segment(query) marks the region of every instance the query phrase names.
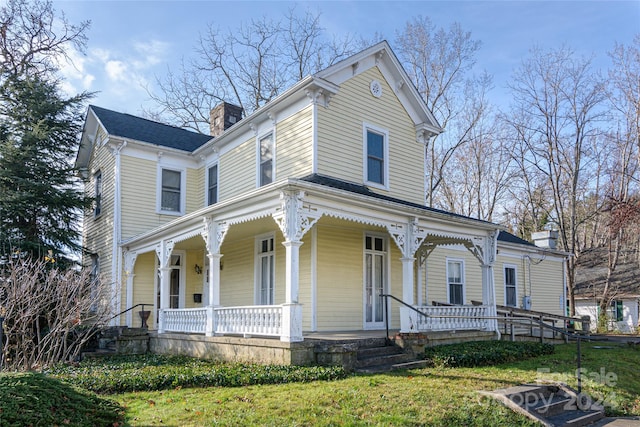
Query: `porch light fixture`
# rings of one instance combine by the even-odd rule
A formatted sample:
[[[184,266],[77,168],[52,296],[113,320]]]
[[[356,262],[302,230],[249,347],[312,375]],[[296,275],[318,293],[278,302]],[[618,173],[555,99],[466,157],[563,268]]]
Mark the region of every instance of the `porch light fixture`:
[[[197,264],[195,264],[194,270],[195,268],[195,273],[199,275],[202,274],[202,267]]]

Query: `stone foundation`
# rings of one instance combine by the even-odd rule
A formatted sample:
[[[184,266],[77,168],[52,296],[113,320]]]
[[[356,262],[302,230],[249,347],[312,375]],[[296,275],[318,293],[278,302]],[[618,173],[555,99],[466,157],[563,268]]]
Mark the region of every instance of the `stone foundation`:
[[[220,361],[264,364],[287,365],[312,365],[316,363],[314,351],[314,344],[307,342],[283,342],[278,339],[233,337],[235,336],[209,337],[201,335],[166,333],[160,335],[152,332],[150,336],[150,351],[157,354],[182,355]]]

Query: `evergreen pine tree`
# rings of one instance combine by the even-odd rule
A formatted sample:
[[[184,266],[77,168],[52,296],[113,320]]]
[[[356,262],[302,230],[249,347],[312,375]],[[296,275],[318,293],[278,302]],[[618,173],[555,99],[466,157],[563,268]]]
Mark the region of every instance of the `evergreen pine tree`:
[[[19,252],[40,258],[49,257],[57,261],[68,261],[64,255],[80,248],[79,237],[79,220],[81,212],[88,202],[78,184],[73,162],[81,126],[83,104],[92,94],[85,93],[67,98],[62,93],[56,81],[47,80],[36,74],[8,74],[1,80],[0,91],[0,257],[9,257]]]

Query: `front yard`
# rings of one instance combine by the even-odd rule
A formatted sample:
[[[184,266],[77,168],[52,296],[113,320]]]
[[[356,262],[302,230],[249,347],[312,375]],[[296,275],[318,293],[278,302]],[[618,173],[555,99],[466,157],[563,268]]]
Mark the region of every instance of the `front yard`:
[[[521,361],[486,367],[451,368],[447,363],[438,363],[434,367],[376,375],[346,375],[338,369],[307,369],[266,367],[221,369],[218,374],[210,374],[212,369],[197,361],[157,369],[152,359],[128,362],[126,370],[122,366],[82,367],[48,373],[87,388],[111,387],[109,394],[104,393],[98,396],[119,404],[124,413],[115,424],[136,425],[350,425],[465,425],[469,426],[534,425],[531,421],[476,393],[477,390],[490,390],[543,379],[560,380],[575,388],[576,345],[557,345],[554,353]],[[582,343],[584,390],[606,403],[608,415],[640,415],[640,379],[635,372],[640,363],[640,347],[614,344]],[[7,425],[7,394],[12,390],[1,385],[11,374],[0,375],[0,426]],[[134,378],[144,378],[150,388],[165,388],[157,391],[114,392],[118,390],[142,389]],[[99,380],[109,369],[121,372],[115,379]],[[193,387],[194,378],[201,378],[194,384],[208,384],[208,387]],[[40,411],[52,411],[50,407],[41,407]]]

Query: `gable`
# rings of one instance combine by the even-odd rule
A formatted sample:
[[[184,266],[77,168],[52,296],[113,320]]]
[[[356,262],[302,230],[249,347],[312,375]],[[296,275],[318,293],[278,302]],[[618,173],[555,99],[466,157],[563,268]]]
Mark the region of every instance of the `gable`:
[[[367,129],[373,129],[385,134],[385,142],[388,158],[385,163],[388,180],[384,188],[377,188],[373,191],[423,205],[425,200],[424,171],[424,144],[417,141],[415,124],[402,101],[398,97],[377,65],[343,82],[337,94],[333,96],[327,108],[318,108],[317,133],[317,173],[360,184],[365,184],[365,137]],[[380,96],[373,95],[370,89],[372,81],[378,83],[381,89]]]

